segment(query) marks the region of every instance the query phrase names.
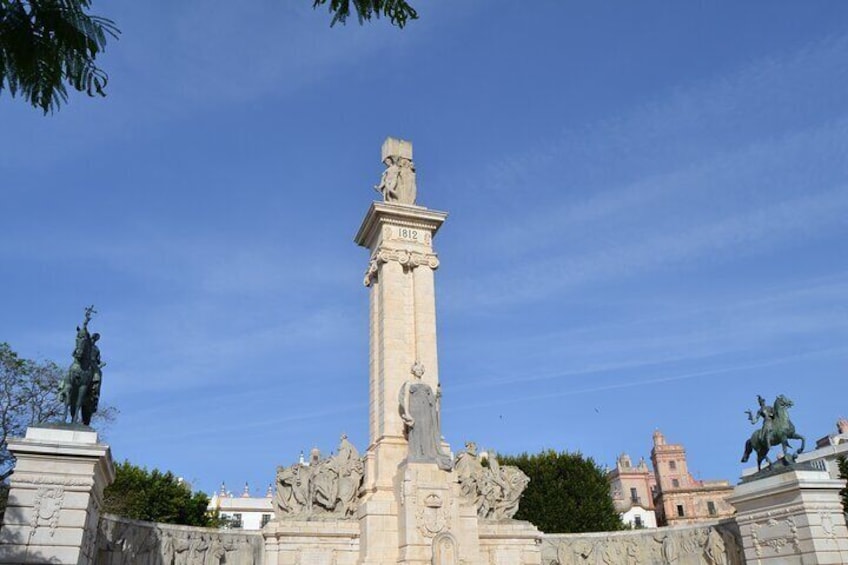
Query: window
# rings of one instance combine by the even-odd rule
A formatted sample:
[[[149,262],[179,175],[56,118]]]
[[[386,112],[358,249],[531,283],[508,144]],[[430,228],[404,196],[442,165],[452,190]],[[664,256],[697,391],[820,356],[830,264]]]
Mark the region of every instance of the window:
[[[717,512],[716,507],[713,501],[707,501],[707,505],[709,516],[713,516],[717,515]]]
[[[637,493],[637,489],[635,488],[631,488],[630,490],[631,502],[635,503],[639,503],[640,501],[639,497]]]
[[[634,519],[634,527],[638,529],[643,527],[643,525],[641,516],[635,516]]]
[[[677,505],[677,516],[679,517],[683,517],[685,516],[684,509],[683,505]]]
[[[677,480],[676,478],[672,480],[672,486],[675,488],[679,488],[680,484],[678,478]]]
[[[672,460],[670,461],[669,462],[669,468],[672,470],[676,470],[676,461]]]
[[[261,527],[263,527],[268,524],[271,519],[272,515],[270,514],[262,514],[261,521]]]
[[[242,528],[243,526],[242,515],[241,513],[234,513],[232,516],[232,527],[238,529]]]

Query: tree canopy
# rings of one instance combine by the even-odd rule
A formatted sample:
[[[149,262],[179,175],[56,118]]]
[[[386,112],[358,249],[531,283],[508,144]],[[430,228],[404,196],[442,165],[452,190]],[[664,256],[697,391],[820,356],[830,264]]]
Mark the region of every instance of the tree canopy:
[[[116,481],[104,490],[104,511],[127,518],[155,522],[207,527],[215,525],[207,510],[209,499],[207,495],[201,492],[193,492],[189,484],[175,476],[171,471],[162,472],[157,469],[151,471],[124,461],[116,466]]]
[[[513,465],[518,467],[530,478],[530,482],[522,498],[515,518],[529,521],[546,533],[572,533],[621,530],[623,526],[619,516],[614,508],[608,480],[604,471],[590,458],[585,458],[580,454],[549,450],[533,455],[525,453],[517,456],[497,456],[501,465]]]
[[[0,0],[0,94],[5,89],[14,97],[18,95],[47,114],[56,110],[68,100],[68,87],[91,96],[105,96],[108,74],[96,64],[96,58],[104,51],[108,39],[118,39],[120,32],[115,22],[107,18],[90,14],[91,0]],[[418,18],[417,11],[404,0],[314,0],[313,8],[329,4],[332,25],[344,22],[354,12],[360,24],[382,16],[388,18],[392,25],[402,28],[410,21]]]

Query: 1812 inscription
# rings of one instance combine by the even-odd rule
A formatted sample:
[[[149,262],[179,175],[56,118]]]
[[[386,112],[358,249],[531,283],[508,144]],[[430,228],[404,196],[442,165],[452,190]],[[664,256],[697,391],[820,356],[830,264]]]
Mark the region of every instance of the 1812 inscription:
[[[431,235],[428,231],[414,228],[402,227],[390,227],[386,226],[384,229],[384,237],[387,239],[398,239],[415,243],[430,245]]]

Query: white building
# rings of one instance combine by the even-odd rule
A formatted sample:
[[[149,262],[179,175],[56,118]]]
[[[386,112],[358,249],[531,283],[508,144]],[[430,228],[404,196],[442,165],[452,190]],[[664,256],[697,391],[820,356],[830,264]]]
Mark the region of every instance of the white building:
[[[247,482],[244,491],[240,496],[235,496],[226,490],[226,486],[222,483],[220,491],[211,497],[208,509],[211,513],[217,511],[221,517],[231,521],[229,528],[249,530],[260,530],[272,519],[274,514],[272,505],[273,493],[270,484],[264,497],[252,497]]]

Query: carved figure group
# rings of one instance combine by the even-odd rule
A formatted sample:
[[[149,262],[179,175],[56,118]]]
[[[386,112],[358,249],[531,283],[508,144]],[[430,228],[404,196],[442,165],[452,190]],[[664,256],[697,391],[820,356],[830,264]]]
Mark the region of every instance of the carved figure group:
[[[496,457],[489,457],[489,467],[484,467],[474,442],[467,442],[465,451],[458,454],[454,468],[460,484],[460,491],[463,497],[473,500],[479,517],[486,519],[500,520],[513,518],[518,509],[520,499],[530,480],[519,468],[512,466],[499,466]]]
[[[260,537],[207,530],[178,527],[169,528],[149,523],[128,521],[106,516],[101,519],[98,531],[96,563],[107,565],[208,565],[237,564],[251,565],[258,562],[257,554],[260,550]]]
[[[77,327],[77,332],[75,348],[73,352],[73,361],[64,379],[60,392],[60,398],[66,409],[66,417],[70,418],[70,423],[75,423],[81,420],[84,425],[89,425],[93,414],[97,411],[99,401],[102,376],[102,369],[105,365],[101,360],[100,352],[97,342],[100,337],[99,333],[89,334],[88,325],[95,311],[93,305],[85,309],[85,316],[82,327]]]
[[[278,519],[304,518],[324,515],[347,519],[354,515],[358,506],[359,492],[364,475],[363,461],[355,447],[349,442],[346,435],[342,435],[337,455],[323,459],[316,453],[311,464],[300,463],[287,467],[278,467],[276,480],[275,513]]]
[[[802,452],[805,446],[805,438],[796,433],[794,425],[788,417],[788,409],[794,405],[790,398],[780,394],[776,399],[773,406],[768,406],[764,398],[758,394],[758,409],[754,415],[751,411],[746,411],[751,424],[756,424],[761,418],[763,423],[760,429],[754,431],[750,438],[746,441],[744,453],[741,462],[747,462],[752,452],[756,451],[758,471],[762,469],[762,462],[766,461],[770,467],[772,462],[767,455],[772,446],[782,446],[784,464],[793,464],[796,455]],[[794,454],[789,452],[789,443],[791,439],[800,440],[801,444]]]
[[[381,193],[385,202],[393,202],[403,204],[414,205],[416,198],[416,177],[414,164],[410,159],[397,155],[388,155],[384,161],[386,168],[382,174],[380,182],[374,189]]]
[[[607,537],[570,535],[566,536],[552,536],[543,548],[543,563],[553,565],[644,565],[653,564],[676,565],[740,565],[744,562],[738,549],[738,533],[729,530],[721,532],[715,527],[693,527],[688,529],[625,534]]]

